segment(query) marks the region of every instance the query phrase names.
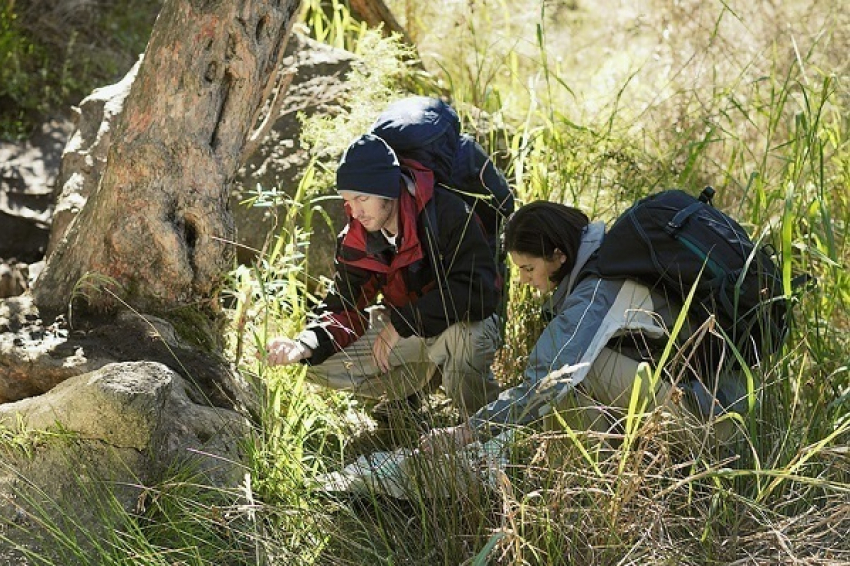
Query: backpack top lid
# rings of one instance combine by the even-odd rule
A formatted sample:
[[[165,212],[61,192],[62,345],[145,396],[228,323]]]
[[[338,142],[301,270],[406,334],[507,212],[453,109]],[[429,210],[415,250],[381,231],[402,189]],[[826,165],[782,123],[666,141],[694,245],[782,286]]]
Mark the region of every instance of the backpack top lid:
[[[379,116],[370,129],[371,133],[381,138],[403,158],[415,160],[433,171],[438,182],[446,183],[450,180],[455,156],[459,146],[460,122],[458,115],[450,105],[438,98],[422,96],[411,96],[391,103]]]

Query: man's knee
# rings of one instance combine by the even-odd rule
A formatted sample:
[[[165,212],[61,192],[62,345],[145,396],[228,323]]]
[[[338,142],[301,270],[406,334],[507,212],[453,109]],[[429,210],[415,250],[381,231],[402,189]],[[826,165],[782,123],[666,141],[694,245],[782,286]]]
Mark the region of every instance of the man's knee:
[[[458,322],[446,328],[440,336],[439,339],[445,342],[447,349],[455,350],[469,341],[471,335],[470,326],[467,322]]]
[[[447,328],[439,339],[450,358],[465,360],[472,365],[477,366],[481,360],[486,359],[489,367],[489,362],[492,358],[499,345],[498,325],[495,321],[495,316],[483,321],[473,322],[458,322]]]

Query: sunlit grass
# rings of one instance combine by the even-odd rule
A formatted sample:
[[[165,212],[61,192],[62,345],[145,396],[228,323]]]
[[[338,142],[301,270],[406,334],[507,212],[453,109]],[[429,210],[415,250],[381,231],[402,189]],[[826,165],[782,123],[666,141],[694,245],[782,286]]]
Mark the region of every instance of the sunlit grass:
[[[807,35],[815,19],[798,20],[792,33],[766,33],[786,15],[780,12],[754,20],[749,9],[720,3],[680,6],[664,5],[629,29],[611,30],[626,17],[619,11],[608,26],[579,6],[560,10],[573,16],[560,26],[541,5],[518,10],[498,1],[475,6],[454,5],[452,39],[439,54],[427,52],[428,32],[422,25],[432,7],[411,7],[424,59],[431,57],[466,123],[500,159],[521,203],[544,198],[579,205],[593,217],[610,221],[638,197],[673,186],[695,193],[707,183],[719,189],[718,205],[746,225],[754,237],[773,244],[795,305],[793,331],[783,352],[750,373],[750,412],[735,419],[743,435],[730,451],[677,446],[670,435],[677,422],[634,401],[622,439],[598,439],[565,426],[563,432],[533,432],[518,439],[501,486],[470,506],[463,498],[435,503],[424,495],[402,504],[373,495],[365,509],[346,501],[338,511],[346,528],[331,533],[321,561],[347,563],[389,557],[390,562],[421,564],[694,564],[727,563],[749,556],[773,561],[776,531],[790,541],[778,560],[848,558],[850,549],[836,530],[813,532],[818,524],[850,525],[841,511],[848,498],[848,348],[846,228],[850,219],[847,86],[828,69],[843,70],[840,50],[825,40],[842,34],[824,21],[817,35]],[[495,367],[504,384],[516,383],[539,324],[535,297],[512,281],[505,344]],[[559,51],[566,27],[570,40],[604,36],[608,43],[590,58],[590,43]],[[818,285],[805,291],[789,288],[792,277],[802,272],[816,276]],[[419,546],[426,532],[437,532],[443,544]],[[535,31],[518,40],[513,33],[524,26]],[[653,20],[667,19],[666,27],[652,29]],[[318,468],[305,463],[305,477]],[[795,3],[786,14],[801,14]],[[465,540],[460,548],[444,541]]]
[[[310,4],[305,16],[316,38],[364,55],[351,80],[355,85],[342,116],[306,123],[304,136],[315,158],[295,196],[286,197],[261,187],[255,203],[278,213],[278,227],[255,265],[235,268],[225,293],[232,322],[230,352],[260,398],[248,447],[244,485],[210,493],[179,476],[150,492],[158,507],[120,527],[120,542],[110,541],[96,563],[115,563],[132,550],[142,563],[232,564],[611,564],[842,563],[850,560],[848,501],[850,497],[850,418],[848,228],[850,220],[850,156],[846,57],[850,16],[840,2],[755,3],[653,1],[642,11],[631,5],[534,2],[526,5],[495,1],[390,4],[410,23],[427,67],[436,73],[427,93],[447,92],[470,130],[502,163],[520,202],[547,199],[580,206],[594,218],[611,221],[638,197],[673,186],[695,193],[707,183],[718,188],[717,205],[777,249],[788,292],[794,292],[794,325],[784,350],[748,374],[750,411],[737,420],[741,440],[722,452],[707,445],[703,429],[690,431],[700,442],[685,445],[672,440],[680,423],[635,397],[620,437],[602,437],[561,424],[550,431],[521,431],[509,452],[509,466],[496,485],[450,490],[447,499],[430,497],[433,479],[403,502],[372,492],[348,496],[323,492],[317,479],[368,451],[414,446],[417,432],[379,438],[360,402],[307,385],[303,367],[269,369],[261,360],[268,338],[299,331],[322,283],[311,275],[310,230],[320,221],[315,204],[329,191],[334,163],[347,143],[370,124],[384,103],[405,89],[408,51],[353,22],[342,3]],[[504,384],[516,384],[539,329],[537,297],[512,278],[504,345],[494,369]],[[802,272],[816,277],[816,287],[791,290],[792,277]],[[435,415],[429,425],[450,423],[452,415]],[[223,517],[240,518],[217,528],[208,523]]]

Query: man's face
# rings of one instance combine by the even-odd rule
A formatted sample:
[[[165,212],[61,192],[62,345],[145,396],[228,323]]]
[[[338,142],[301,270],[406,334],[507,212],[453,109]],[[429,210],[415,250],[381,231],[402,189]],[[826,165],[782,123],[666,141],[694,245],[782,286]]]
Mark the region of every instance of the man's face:
[[[398,200],[346,191],[339,192],[349,209],[352,217],[360,222],[368,232],[377,232],[383,228],[393,234],[397,232],[398,221],[397,217],[398,209]]]

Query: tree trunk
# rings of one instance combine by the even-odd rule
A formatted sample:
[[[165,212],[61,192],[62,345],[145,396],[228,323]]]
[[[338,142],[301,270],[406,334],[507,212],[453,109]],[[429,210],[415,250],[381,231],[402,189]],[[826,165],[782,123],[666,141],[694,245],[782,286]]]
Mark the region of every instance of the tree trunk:
[[[371,27],[376,28],[382,25],[386,34],[396,33],[402,37],[404,42],[412,46],[413,44],[405,29],[401,26],[389,8],[383,0],[350,0],[351,9],[358,14]]]
[[[114,132],[101,182],[48,260],[32,291],[40,310],[62,311],[81,289],[91,290],[91,283],[105,284],[110,293],[85,293],[89,308],[105,311],[122,301],[143,312],[162,312],[181,306],[209,303],[230,263],[234,226],[227,204],[232,179],[261,134],[257,119],[276,105],[270,98],[277,85],[277,96],[282,98],[285,79],[279,79],[279,64],[300,6],[300,0],[167,0],[153,29],[152,36]]]

